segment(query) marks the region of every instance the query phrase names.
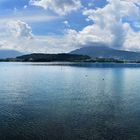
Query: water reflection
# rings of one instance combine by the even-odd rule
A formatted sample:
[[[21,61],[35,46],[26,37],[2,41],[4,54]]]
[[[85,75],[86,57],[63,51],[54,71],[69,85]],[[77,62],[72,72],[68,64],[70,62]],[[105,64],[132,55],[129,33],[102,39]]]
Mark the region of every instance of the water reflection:
[[[53,140],[111,140],[139,140],[140,136],[139,132],[140,128],[139,124],[140,122],[140,107],[139,102],[140,98],[139,91],[139,84],[140,80],[138,78],[140,71],[139,67],[123,67],[107,64],[99,65],[92,64],[88,65],[88,64],[80,66],[75,64],[73,65],[47,65],[30,63],[32,64],[13,63],[15,64],[7,63],[1,63],[0,66],[0,111],[0,139],[5,140],[13,139],[28,140],[39,140],[37,139],[46,140],[46,139]]]

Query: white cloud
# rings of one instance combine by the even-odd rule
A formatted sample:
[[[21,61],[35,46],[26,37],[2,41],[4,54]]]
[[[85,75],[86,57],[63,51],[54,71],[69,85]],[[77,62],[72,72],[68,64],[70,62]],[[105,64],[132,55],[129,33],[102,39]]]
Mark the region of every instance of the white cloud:
[[[22,52],[31,53],[35,52],[50,53],[55,53],[68,52],[74,49],[75,49],[75,42],[71,35],[67,33],[63,34],[65,35],[60,35],[54,36],[56,35],[46,36],[37,36],[32,34],[32,30],[30,26],[26,23],[18,20],[19,21],[10,21],[7,25],[4,30],[4,34],[1,33],[0,36],[0,48],[3,49],[10,49],[17,50]],[[72,38],[72,42],[71,40]],[[72,45],[73,43],[74,45]]]
[[[126,17],[134,22],[138,21],[139,22],[140,9],[139,8],[136,4],[136,2],[140,2],[137,0],[133,1],[117,0],[108,0],[108,4],[104,7],[103,8],[91,9],[85,9],[83,12],[84,15],[88,17],[88,20],[90,20],[94,23],[93,24],[86,27],[81,31],[77,33],[77,38],[82,41],[83,44],[87,44],[93,42],[100,42],[108,44],[111,46],[119,48],[124,47],[122,48],[127,48],[128,40],[133,39],[133,37],[135,41],[140,43],[139,39],[137,38],[140,38],[140,34],[139,32],[135,32],[131,26],[129,24],[131,23],[127,23],[130,26],[128,27],[132,30],[127,31],[126,24],[126,22],[123,21],[124,17]],[[134,45],[135,44],[131,45],[134,46]]]
[[[133,52],[133,50],[138,51],[140,51],[140,32],[134,32],[130,26],[129,24],[125,24],[125,29],[127,32],[126,36],[125,37],[124,46],[123,44],[124,49],[128,50],[132,50]]]
[[[30,0],[30,4],[35,6],[39,6],[44,8],[45,9],[49,9],[53,11],[59,15],[65,15],[71,12],[71,11],[75,11],[81,7],[81,3],[80,0]]]
[[[66,20],[63,22],[66,27],[70,28],[70,25],[68,21]]]
[[[8,27],[9,31],[13,37],[18,38],[24,38],[22,37],[28,38],[32,38],[33,36],[31,27],[27,24],[26,23],[19,20],[17,21],[11,21],[8,23]]]
[[[94,3],[92,2],[90,3],[88,3],[88,7],[90,7],[94,6]]]
[[[26,5],[25,4],[23,8],[26,9],[27,9],[28,6]]]
[[[80,31],[78,31],[71,29],[67,29],[64,35],[50,36],[37,36],[32,34],[31,27],[27,23],[20,21],[11,21],[5,20],[9,22],[7,29],[6,35],[3,34],[4,31],[0,33],[0,47],[2,48],[15,49],[20,51],[31,52],[57,53],[64,52],[68,52],[82,45],[87,45],[95,42],[104,43],[116,48],[130,50],[140,50],[140,31],[135,32],[128,21],[128,23],[123,21],[125,16],[128,20],[132,20],[135,25],[139,26],[140,21],[139,17],[140,11],[139,7],[135,4],[136,2],[139,4],[138,0],[131,1],[125,0],[108,0],[108,4],[103,8],[91,9],[84,9],[83,14],[88,17],[86,18],[92,22],[92,24],[85,27]],[[64,14],[61,14],[62,10],[60,1],[58,0],[60,11],[57,9],[59,11],[54,10],[56,13],[61,12],[58,14],[63,15],[70,12],[64,10]],[[67,27],[69,24],[67,20],[63,22]],[[51,0],[52,4],[56,0]],[[37,2],[44,1],[41,0]],[[67,4],[67,0],[66,2],[65,4]]]
[[[14,16],[0,17],[1,18],[0,23],[0,28],[4,26],[5,26],[5,24],[10,22],[11,21],[17,21],[18,20],[30,23],[44,22],[48,22],[57,20],[61,18],[62,17],[52,16],[42,14],[41,16],[41,14],[31,15],[27,14],[29,15],[16,15],[13,17]]]

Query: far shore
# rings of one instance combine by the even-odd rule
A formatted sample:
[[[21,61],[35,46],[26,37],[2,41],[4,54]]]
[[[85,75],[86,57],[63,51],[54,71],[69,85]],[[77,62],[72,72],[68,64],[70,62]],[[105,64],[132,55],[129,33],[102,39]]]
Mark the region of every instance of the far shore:
[[[75,63],[84,63],[82,62],[87,63],[120,63],[124,64],[129,63],[129,64],[136,63],[140,63],[140,60],[127,60],[111,58],[99,58],[95,57],[95,58],[85,55],[69,54],[65,53],[59,54],[47,54],[33,53],[35,54],[30,54],[24,55],[14,58],[6,58],[0,59],[0,62],[36,62],[40,63],[45,62],[49,63],[50,61],[50,63],[54,62],[55,64],[55,62],[60,63],[58,62],[62,63],[66,62]]]

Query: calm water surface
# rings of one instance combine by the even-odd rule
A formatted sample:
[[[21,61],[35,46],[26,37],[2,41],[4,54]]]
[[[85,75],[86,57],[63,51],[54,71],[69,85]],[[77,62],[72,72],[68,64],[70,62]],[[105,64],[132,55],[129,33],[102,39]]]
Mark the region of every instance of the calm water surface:
[[[0,63],[0,140],[140,140],[140,64],[74,64],[40,63]]]

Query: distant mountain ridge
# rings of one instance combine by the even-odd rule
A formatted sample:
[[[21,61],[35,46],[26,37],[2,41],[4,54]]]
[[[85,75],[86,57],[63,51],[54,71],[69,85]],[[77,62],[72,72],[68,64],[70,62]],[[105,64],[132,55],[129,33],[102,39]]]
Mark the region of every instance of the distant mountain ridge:
[[[23,55],[24,54],[20,52],[15,50],[0,50],[0,59],[11,58],[15,58],[15,57]]]
[[[111,58],[121,60],[130,60],[134,61],[136,60],[140,61],[140,52],[135,52],[129,51],[119,50],[108,47],[106,45],[94,44],[93,46],[85,47],[78,49],[75,50],[70,52],[70,54],[88,55],[89,56],[93,58],[97,58],[95,57],[102,58]]]

